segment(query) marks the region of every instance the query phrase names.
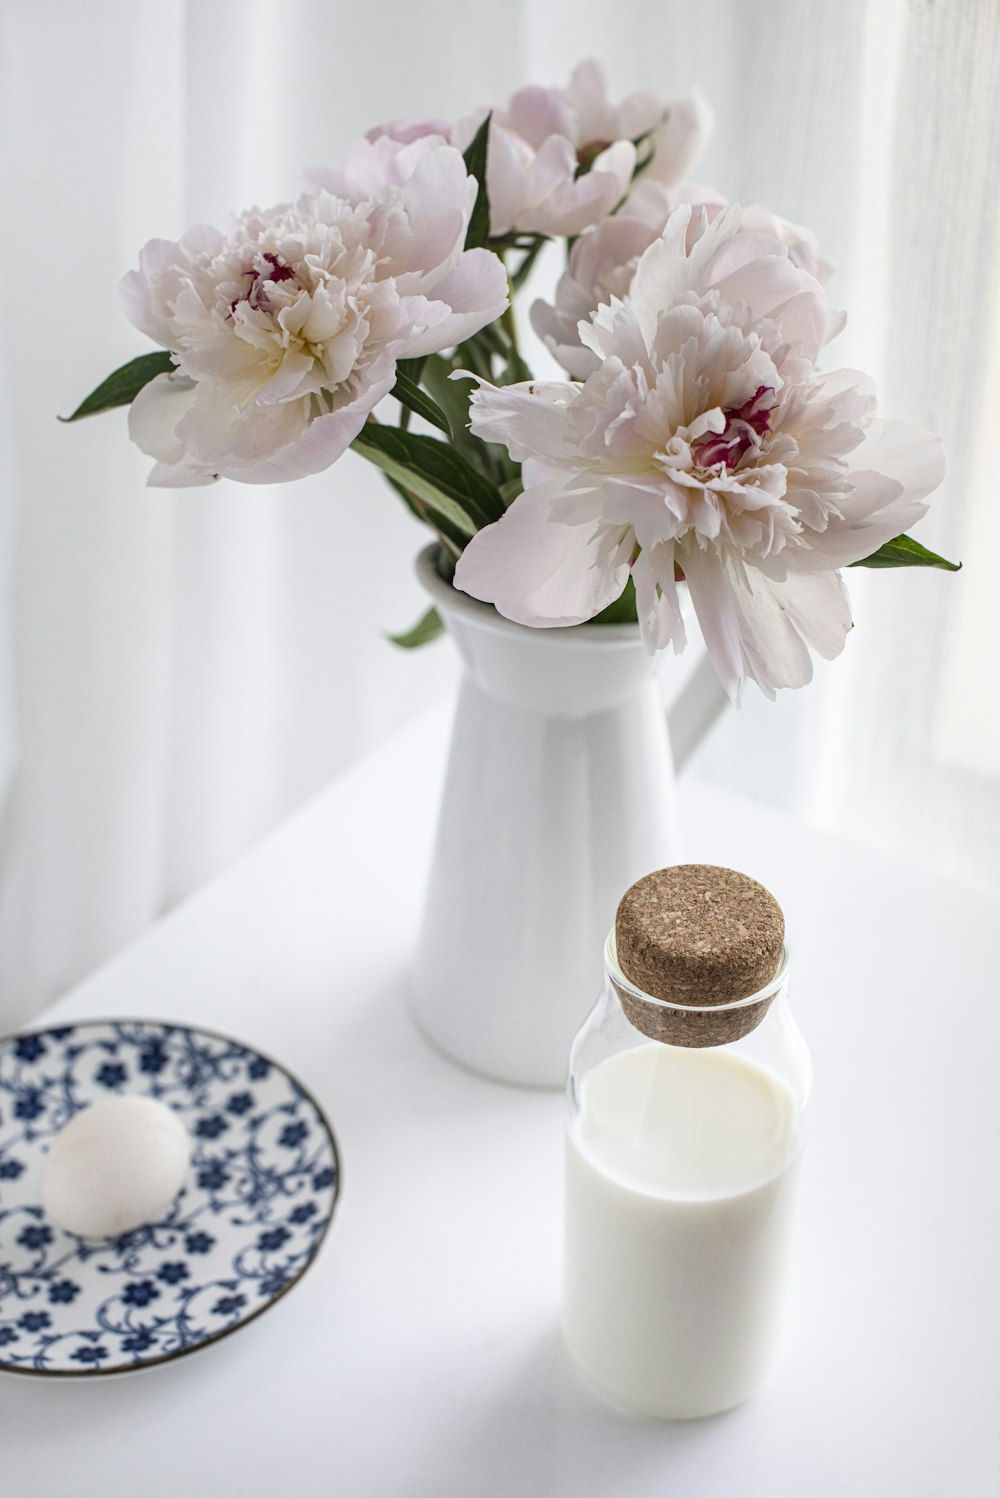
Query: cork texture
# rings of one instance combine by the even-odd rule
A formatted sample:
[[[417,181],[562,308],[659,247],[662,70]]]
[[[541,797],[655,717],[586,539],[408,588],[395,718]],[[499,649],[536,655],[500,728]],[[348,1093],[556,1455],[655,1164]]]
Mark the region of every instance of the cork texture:
[[[615,925],[618,964],[624,977],[645,993],[675,1005],[701,1006],[690,1012],[643,1003],[615,985],[627,1017],[636,1028],[663,1042],[691,1046],[722,1045],[751,1031],[765,1014],[771,999],[740,1009],[711,1014],[710,1009],[751,996],[769,983],[777,971],[784,943],[784,918],[779,904],[761,884],[738,871],[710,865],[676,865],[647,875],[628,888],[619,905]]]

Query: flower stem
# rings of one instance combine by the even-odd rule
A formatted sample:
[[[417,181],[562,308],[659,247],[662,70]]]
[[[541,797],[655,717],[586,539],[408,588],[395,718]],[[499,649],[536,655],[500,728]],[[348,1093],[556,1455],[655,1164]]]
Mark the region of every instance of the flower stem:
[[[519,358],[520,354],[514,310],[514,303],[515,289],[506,264],[506,252],[504,248],[496,252],[507,273],[508,291],[508,304],[498,320],[506,335],[515,356]]]
[[[513,305],[512,301],[502,314],[500,320],[509,340],[513,353],[520,358],[520,353]]]

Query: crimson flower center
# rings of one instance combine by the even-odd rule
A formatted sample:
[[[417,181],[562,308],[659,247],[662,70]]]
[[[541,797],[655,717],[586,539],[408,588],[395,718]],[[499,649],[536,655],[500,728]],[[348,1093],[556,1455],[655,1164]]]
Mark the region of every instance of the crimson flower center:
[[[254,310],[261,309],[261,299],[268,285],[294,278],[293,270],[280,262],[274,254],[267,252],[260,257],[268,269],[262,270],[255,267],[243,272],[244,276],[250,278],[251,283],[245,295],[234,300],[230,307],[231,314],[240,302],[245,302]]]
[[[763,438],[770,430],[770,421],[777,394],[772,388],[762,386],[757,388],[753,396],[739,407],[724,409],[725,425],[721,432],[707,434],[692,444],[691,452],[699,466],[708,469],[721,463],[730,471],[736,468],[748,452],[760,450]]]

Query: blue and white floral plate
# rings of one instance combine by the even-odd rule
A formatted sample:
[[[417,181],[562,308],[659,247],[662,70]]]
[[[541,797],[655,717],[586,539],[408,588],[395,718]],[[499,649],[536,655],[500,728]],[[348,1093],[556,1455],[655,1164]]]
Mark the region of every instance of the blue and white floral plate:
[[[314,1099],[277,1063],[232,1039],[188,1026],[116,1019],[30,1032],[0,1040],[0,1370],[47,1375],[105,1374],[147,1367],[201,1348],[249,1322],[281,1297],[303,1274],[316,1255],[333,1215],[340,1179],[337,1145],[329,1125]],[[127,1092],[158,1098],[177,1111],[192,1135],[192,1165],[186,1184],[165,1219],[111,1240],[83,1240],[47,1222],[40,1201],[41,1164],[52,1139],[78,1110],[102,1098]]]

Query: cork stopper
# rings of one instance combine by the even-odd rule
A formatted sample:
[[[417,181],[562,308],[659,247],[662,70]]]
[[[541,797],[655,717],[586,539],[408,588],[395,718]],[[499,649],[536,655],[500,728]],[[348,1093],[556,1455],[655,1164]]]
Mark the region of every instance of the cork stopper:
[[[629,1022],[651,1038],[670,1044],[699,1047],[726,1044],[750,1032],[762,1020],[773,998],[772,993],[749,1005],[738,1003],[765,988],[776,975],[783,951],[784,921],[782,910],[770,892],[750,877],[731,869],[697,864],[674,866],[653,872],[633,884],[621,899],[616,916],[615,939],[619,972],[637,989],[666,1003],[662,1006],[643,1001],[616,982],[614,986]]]

